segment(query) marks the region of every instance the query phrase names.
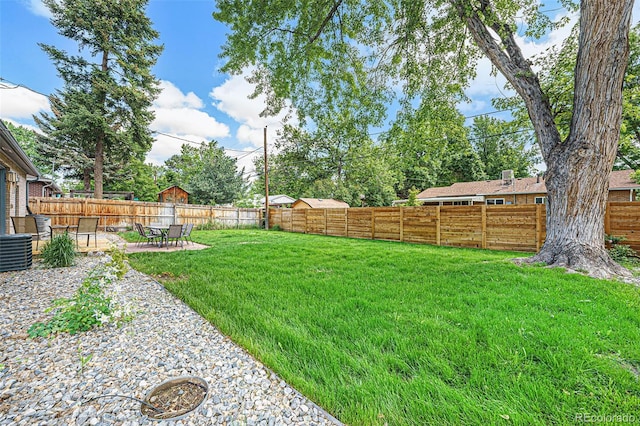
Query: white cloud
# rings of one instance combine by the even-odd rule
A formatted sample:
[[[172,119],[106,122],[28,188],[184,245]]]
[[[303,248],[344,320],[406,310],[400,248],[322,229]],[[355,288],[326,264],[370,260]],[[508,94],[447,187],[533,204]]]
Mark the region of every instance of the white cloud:
[[[47,7],[43,4],[42,0],[26,0],[26,4],[28,9],[35,15],[44,17],[48,19],[52,17],[51,13]]]
[[[168,81],[160,81],[159,87],[160,85],[161,92],[154,102],[155,105],[160,108],[190,108],[201,109],[205,106],[203,102],[195,93],[190,92],[185,95],[183,92],[172,83]]]
[[[32,91],[23,87],[0,83],[0,117],[5,118],[10,118],[19,121],[24,120],[31,121],[32,115],[42,112],[50,112],[48,97]]]
[[[248,143],[255,147],[263,146],[264,135],[263,131],[264,127],[268,126],[268,141],[274,141],[278,130],[283,127],[283,123],[287,118],[287,113],[284,111],[274,117],[261,117],[260,113],[266,108],[266,97],[261,95],[254,99],[249,98],[254,90],[253,85],[246,80],[245,75],[234,76],[225,81],[222,85],[216,87],[211,91],[210,95],[214,101],[213,105],[219,110],[223,112],[240,124],[236,134],[238,142]],[[296,123],[291,118],[290,123]]]
[[[154,131],[166,134],[167,135],[158,134],[151,150],[147,155],[147,161],[156,164],[161,164],[172,155],[179,154],[181,145],[191,142],[198,143],[226,137],[230,135],[230,128],[225,124],[220,122],[202,110],[205,106],[202,100],[192,92],[185,94],[171,82],[161,81],[160,85],[161,91],[152,108],[155,114],[155,118],[150,127]]]

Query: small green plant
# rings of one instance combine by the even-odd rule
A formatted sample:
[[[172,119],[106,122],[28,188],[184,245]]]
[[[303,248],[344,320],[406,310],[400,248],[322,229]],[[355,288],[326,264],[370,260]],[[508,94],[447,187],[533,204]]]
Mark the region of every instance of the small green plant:
[[[618,236],[612,235],[607,234],[606,236],[605,234],[605,242],[611,245],[612,246],[614,246],[626,240],[626,237],[622,236]]]
[[[636,251],[632,249],[629,245],[616,244],[609,250],[609,254],[613,260],[619,263],[626,263],[634,265],[640,264],[640,260]]]
[[[85,356],[83,356],[81,347],[78,347],[78,354],[80,363],[79,374],[81,375],[83,371],[85,366],[90,362],[93,356],[93,354],[89,354]]]
[[[115,271],[116,275],[118,279],[122,279],[128,270],[127,257],[124,249],[120,249],[114,245],[106,252],[111,256],[111,260],[104,265],[108,267],[112,267]]]
[[[67,267],[73,265],[74,263],[76,253],[75,250],[75,244],[72,238],[66,232],[63,234],[53,236],[49,242],[45,244],[42,250],[41,255],[44,264],[52,268],[61,267]]]
[[[112,266],[105,265],[92,270],[82,283],[80,287],[71,298],[61,298],[54,301],[52,307],[48,308],[45,312],[55,311],[53,318],[47,322],[39,322],[32,325],[28,331],[29,337],[47,337],[63,332],[74,334],[92,329],[93,327],[102,325],[112,322],[117,325],[130,320],[132,316],[127,306],[119,307],[113,301],[113,296],[117,296],[118,288],[113,283],[117,277],[118,270]],[[114,286],[114,293],[107,295],[102,287]]]

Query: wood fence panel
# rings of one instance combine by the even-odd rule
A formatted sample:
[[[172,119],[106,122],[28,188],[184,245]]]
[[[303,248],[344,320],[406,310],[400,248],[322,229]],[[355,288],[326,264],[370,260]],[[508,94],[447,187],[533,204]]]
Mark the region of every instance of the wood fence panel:
[[[490,249],[501,250],[536,251],[537,232],[536,223],[536,204],[524,205],[486,206],[486,248]]]
[[[376,239],[383,240],[400,241],[401,237],[401,222],[400,218],[401,214],[401,209],[397,208],[375,208],[373,211],[373,219],[374,223],[373,227],[373,238]]]
[[[34,214],[43,214],[51,219],[51,225],[76,225],[79,217],[88,216],[100,216],[99,229],[112,228],[118,229],[131,228],[136,221],[146,226],[154,222],[165,224],[180,223],[187,223],[204,224],[215,218],[227,226],[240,225],[249,225],[258,226],[260,222],[260,209],[250,209],[220,208],[211,206],[189,205],[177,205],[169,203],[142,202],[122,200],[95,199],[34,197],[29,199],[29,206]]]
[[[636,202],[612,202],[608,204],[608,218],[609,224],[608,234],[616,236],[621,236],[627,238],[620,244],[625,244],[630,246],[635,250],[640,250],[640,203]]]
[[[292,209],[279,209],[280,211],[281,222],[280,225],[281,229],[285,231],[292,232]]]
[[[371,208],[350,208],[346,210],[347,212],[347,236],[353,238],[358,238],[371,239],[373,234],[372,224],[373,225],[372,217],[373,209]]]
[[[440,245],[477,248],[481,248],[483,239],[482,228],[482,205],[475,206],[440,206]]]
[[[326,224],[325,209],[308,209],[306,213],[306,233],[313,234],[325,234],[326,228]]]
[[[347,213],[345,208],[331,208],[326,210],[326,234],[333,236],[338,236],[347,237]]]
[[[407,242],[416,243],[437,244],[436,237],[438,224],[435,206],[425,206],[421,207],[403,207],[403,217],[402,221],[403,233],[403,241]]]
[[[306,233],[306,213],[307,209],[292,209],[292,218],[291,222],[292,226],[291,231],[293,232]]]

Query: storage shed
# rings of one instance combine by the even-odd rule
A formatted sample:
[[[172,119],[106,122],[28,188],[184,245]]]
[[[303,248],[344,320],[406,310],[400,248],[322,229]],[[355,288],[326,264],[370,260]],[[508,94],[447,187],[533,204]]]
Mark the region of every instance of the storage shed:
[[[175,185],[162,191],[158,194],[158,201],[160,202],[171,203],[188,204],[188,199],[189,193],[185,190],[176,185]]]

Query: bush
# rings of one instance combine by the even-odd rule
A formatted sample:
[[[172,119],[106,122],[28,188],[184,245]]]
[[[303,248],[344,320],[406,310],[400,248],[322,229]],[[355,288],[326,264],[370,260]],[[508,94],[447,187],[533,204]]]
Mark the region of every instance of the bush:
[[[612,248],[608,250],[610,255],[613,260],[619,263],[626,263],[635,265],[640,263],[640,260],[635,250],[633,250],[630,246],[621,244],[615,244]]]
[[[44,264],[52,268],[59,267],[67,267],[73,265],[76,255],[75,248],[75,244],[72,238],[66,232],[63,234],[53,236],[49,242],[45,244],[42,250],[41,255]]]
[[[111,323],[118,325],[131,319],[132,315],[128,306],[119,306],[112,300],[118,296],[117,291],[107,294],[104,287],[112,286],[113,282],[117,279],[118,269],[116,265],[107,265],[92,270],[82,283],[80,287],[71,298],[61,298],[54,301],[52,307],[45,311],[56,310],[53,317],[48,323],[39,322],[32,325],[28,331],[30,337],[47,337],[63,332],[74,334],[92,329],[93,327]]]

